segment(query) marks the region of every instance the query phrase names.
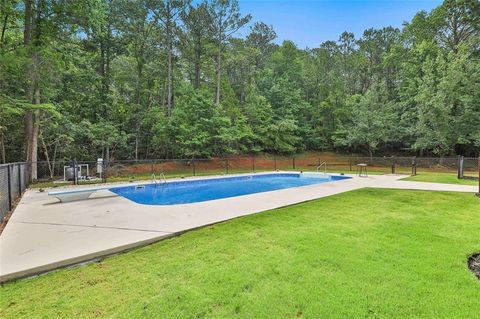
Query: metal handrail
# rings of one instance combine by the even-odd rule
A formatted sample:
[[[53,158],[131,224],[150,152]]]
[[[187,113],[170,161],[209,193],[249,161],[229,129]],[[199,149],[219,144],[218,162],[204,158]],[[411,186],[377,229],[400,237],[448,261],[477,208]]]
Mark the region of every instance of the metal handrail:
[[[152,173],[152,182],[155,184],[157,184],[157,181],[155,173]]]
[[[167,178],[166,178],[164,173],[162,172],[161,171],[160,176],[161,178],[162,176],[163,184],[166,184],[167,182]],[[158,184],[157,177],[156,178],[155,173],[153,173],[152,176],[152,182],[156,185]]]
[[[157,181],[155,173],[152,173],[152,181],[154,184],[158,184],[158,181]],[[164,184],[167,183],[166,177],[165,176],[163,172],[160,173],[160,178],[161,176]]]
[[[325,162],[323,162],[319,165],[318,165],[316,169],[317,173],[318,173],[322,166],[324,166],[324,173],[326,176],[327,172],[326,174],[327,168],[327,163]]]
[[[161,176],[165,184],[166,182],[167,184],[166,176],[165,178],[164,172],[161,172],[160,176]]]

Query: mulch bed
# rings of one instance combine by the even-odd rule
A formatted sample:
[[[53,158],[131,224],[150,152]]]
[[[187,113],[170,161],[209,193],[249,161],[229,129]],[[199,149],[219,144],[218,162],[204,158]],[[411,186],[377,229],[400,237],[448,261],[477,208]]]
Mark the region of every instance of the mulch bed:
[[[475,253],[468,258],[468,267],[477,277],[480,281],[480,253]]]

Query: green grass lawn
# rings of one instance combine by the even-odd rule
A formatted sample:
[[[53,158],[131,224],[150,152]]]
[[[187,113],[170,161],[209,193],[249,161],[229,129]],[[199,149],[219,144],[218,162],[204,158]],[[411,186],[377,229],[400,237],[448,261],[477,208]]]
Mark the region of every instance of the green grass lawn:
[[[444,183],[452,184],[469,185],[474,185],[472,186],[478,185],[478,181],[473,180],[459,179],[457,178],[457,174],[449,173],[427,172],[422,172],[418,174],[419,175],[406,177],[402,180],[411,181],[429,182]]]
[[[0,291],[0,312],[3,318],[200,318],[204,317],[289,318],[477,318],[480,310],[480,282],[466,267],[467,256],[480,248],[480,200],[471,194],[367,189],[364,189],[241,218],[201,229],[89,265],[71,269],[65,269],[35,278],[5,284]]]

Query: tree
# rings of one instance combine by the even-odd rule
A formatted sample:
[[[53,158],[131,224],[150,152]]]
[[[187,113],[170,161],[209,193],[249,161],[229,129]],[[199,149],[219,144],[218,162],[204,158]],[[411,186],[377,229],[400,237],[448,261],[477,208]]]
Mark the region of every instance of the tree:
[[[246,44],[258,51],[255,58],[256,62],[255,63],[257,69],[263,68],[264,60],[268,58],[269,55],[273,48],[272,41],[274,41],[277,36],[272,26],[266,24],[262,22],[257,22],[250,28],[250,32],[247,36],[246,40]]]
[[[253,137],[253,144],[251,147],[251,151],[255,152],[259,152],[267,148],[271,135],[269,131],[273,122],[273,111],[271,105],[264,96],[259,95],[255,89],[250,89],[250,91],[247,95],[244,111],[248,124],[252,131]]]
[[[438,29],[436,33],[439,41],[442,45],[456,53],[462,43],[473,41],[473,46],[478,49],[480,45],[480,2],[473,0],[445,0],[444,3],[432,12],[432,19],[436,20]]]
[[[211,39],[210,28],[211,22],[211,16],[208,10],[208,2],[202,2],[196,6],[189,5],[188,10],[183,11],[181,14],[184,32],[182,35],[183,41],[186,44],[184,49],[187,59],[193,61],[193,84],[196,90],[200,89],[201,85],[201,70],[203,57],[206,53],[206,45]]]
[[[0,95],[0,105],[2,106],[0,109],[0,154],[2,163],[7,163],[6,150],[6,136],[8,128],[8,124],[11,123],[14,118],[19,117],[23,115],[24,111],[17,101],[3,95]]]
[[[251,20],[251,15],[247,15],[242,18],[237,0],[213,0],[210,6],[210,10],[213,22],[211,26],[214,39],[217,47],[216,62],[216,91],[215,100],[216,104],[220,104],[222,69],[222,56],[226,43],[231,37],[237,31]]]
[[[25,77],[26,81],[25,83],[26,101],[33,106],[26,108],[25,114],[25,160],[32,163],[29,167],[29,178],[33,180],[37,179],[38,142],[40,109],[35,106],[42,104],[42,89],[46,89],[48,76],[46,72],[50,71],[45,67],[46,63],[46,51],[53,49],[47,45],[57,34],[61,30],[54,28],[59,26],[61,17],[55,9],[55,1],[39,0],[24,0],[24,31],[23,44],[26,50],[28,58]]]
[[[151,10],[157,21],[161,22],[162,26],[159,26],[165,30],[165,48],[167,52],[167,77],[166,81],[167,89],[166,99],[165,103],[168,117],[170,116],[173,105],[173,70],[174,44],[176,39],[177,27],[177,21],[181,13],[185,8],[188,2],[187,0],[153,0],[151,6]]]
[[[0,161],[47,161],[51,170],[55,162],[75,158],[89,160],[100,156],[115,159],[192,157],[265,152],[283,153],[323,150],[387,154],[393,153],[477,156],[480,147],[480,77],[479,1],[449,0],[430,12],[422,11],[400,29],[390,27],[368,28],[357,38],[347,30],[335,41],[326,41],[315,48],[301,49],[290,39],[277,46],[273,27],[259,21],[252,24],[245,34],[237,32],[251,20],[250,14],[242,14],[237,0],[188,1],[184,0],[99,0],[76,1],[44,0],[0,0]],[[33,163],[30,178],[40,175]]]
[[[336,138],[337,145],[364,148],[371,157],[381,144],[390,142],[394,125],[396,121],[392,108],[392,104],[386,100],[386,87],[385,83],[376,83],[363,95],[353,95],[348,102],[352,112],[350,121],[342,126],[338,132]]]
[[[123,0],[119,2],[116,14],[118,18],[116,21],[117,27],[121,34],[122,40],[126,45],[131,55],[135,60],[136,77],[135,84],[135,98],[136,109],[134,122],[135,128],[135,159],[138,159],[140,138],[140,131],[141,120],[139,116],[143,114],[144,104],[144,72],[145,66],[151,57],[155,56],[155,45],[153,37],[153,33],[158,32],[155,17],[151,18],[151,12],[144,0],[139,0],[133,1]]]

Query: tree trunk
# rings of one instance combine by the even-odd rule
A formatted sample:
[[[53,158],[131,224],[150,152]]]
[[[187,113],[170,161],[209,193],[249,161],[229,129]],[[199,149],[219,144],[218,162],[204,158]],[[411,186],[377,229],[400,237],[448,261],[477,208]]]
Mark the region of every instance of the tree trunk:
[[[38,78],[37,69],[39,62],[39,55],[36,47],[39,43],[40,35],[41,31],[38,25],[40,12],[37,12],[36,16],[34,16],[33,4],[31,0],[24,1],[25,6],[24,25],[24,44],[27,49],[31,51],[31,59],[27,73],[29,81],[26,89],[28,101],[33,104],[40,104],[40,90],[38,86]],[[37,179],[37,163],[38,141],[38,124],[36,120],[36,111],[30,109],[25,112],[25,158],[27,162],[30,162],[29,171],[29,180],[33,180]],[[35,31],[35,42],[31,48],[33,31]],[[37,11],[42,10],[39,7]]]
[[[138,158],[139,135],[140,127],[140,122],[141,102],[141,98],[143,70],[143,64],[141,61],[142,57],[137,58],[137,74],[136,97],[136,102],[137,108],[135,116],[135,135],[136,133],[135,140],[135,159],[137,162]]]
[[[217,63],[217,80],[216,95],[216,99],[215,101],[217,105],[220,104],[221,85],[221,42],[220,42],[218,50]]]
[[[9,15],[7,14],[6,14],[4,19],[0,36],[0,47],[3,47],[5,36],[5,34],[8,22]]]
[[[5,146],[4,135],[1,131],[0,133],[0,143],[1,149],[0,147],[1,153],[2,163],[5,164],[6,162],[6,157]]]
[[[169,42],[168,47],[169,45],[168,52],[168,60],[167,89],[167,115],[169,116],[171,115],[172,101],[172,58],[171,45]],[[169,37],[169,35],[166,36]]]
[[[102,103],[101,115],[98,120],[106,120],[108,113],[108,108],[107,110],[109,92],[110,86],[110,48],[109,39],[102,39],[102,42],[100,46],[101,62],[101,70],[100,70],[102,78],[101,85],[102,85],[100,94]]]
[[[48,153],[48,149],[43,137],[40,136],[39,138],[42,144],[44,151],[45,158],[47,163],[46,162],[50,175],[50,179],[53,180],[54,173],[53,170],[53,165],[50,161],[50,158]]]
[[[195,77],[194,82],[194,86],[196,90],[200,89],[200,83],[201,63],[201,41],[202,40],[198,39],[196,40],[195,49],[194,68]]]
[[[31,160],[32,164],[31,169],[31,180],[35,180],[38,178],[37,173],[38,151],[38,135],[39,131],[38,110],[34,110],[33,113],[33,124],[31,140]],[[37,84],[35,88],[34,99],[34,104],[40,104],[40,90]]]
[[[25,8],[24,11],[24,39],[24,45],[29,45],[31,40],[32,23],[33,11],[32,4],[32,0],[25,0],[24,3]]]
[[[170,116],[172,107],[172,84],[173,80],[172,61],[173,48],[172,41],[172,35],[171,16],[170,1],[167,0],[166,7],[167,12],[166,23],[166,29],[167,53],[168,57],[167,66],[167,106],[167,115]]]

